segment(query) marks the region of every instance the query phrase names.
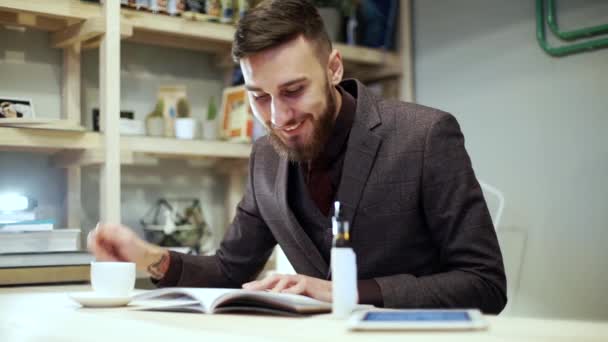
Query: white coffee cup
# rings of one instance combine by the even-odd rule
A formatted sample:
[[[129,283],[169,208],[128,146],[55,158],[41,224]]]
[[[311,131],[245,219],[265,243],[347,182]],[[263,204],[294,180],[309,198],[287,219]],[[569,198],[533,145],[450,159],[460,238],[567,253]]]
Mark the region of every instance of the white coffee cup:
[[[125,297],[130,295],[134,288],[136,276],[136,270],[135,263],[125,262],[116,262],[94,261],[91,264],[91,282],[93,290],[99,295],[111,297]]]

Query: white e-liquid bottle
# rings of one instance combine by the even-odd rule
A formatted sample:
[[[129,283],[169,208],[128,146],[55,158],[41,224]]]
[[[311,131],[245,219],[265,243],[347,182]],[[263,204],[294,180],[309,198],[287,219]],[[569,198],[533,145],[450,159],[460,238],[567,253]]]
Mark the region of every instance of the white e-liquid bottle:
[[[342,318],[348,317],[356,307],[358,301],[357,278],[356,256],[350,244],[350,231],[349,222],[343,220],[341,216],[340,207],[340,203],[336,201],[334,204],[334,215],[332,219],[332,231],[334,236],[331,254],[332,292],[332,312],[335,317]]]

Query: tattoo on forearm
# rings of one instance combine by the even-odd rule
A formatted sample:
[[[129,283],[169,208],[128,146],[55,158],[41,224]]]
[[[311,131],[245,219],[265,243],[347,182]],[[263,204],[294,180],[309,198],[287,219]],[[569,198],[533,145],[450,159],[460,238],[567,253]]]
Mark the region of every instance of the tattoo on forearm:
[[[161,279],[164,275],[166,267],[163,267],[168,258],[167,254],[163,254],[160,259],[156,262],[152,264],[151,264],[147,267],[147,271],[150,273],[153,278],[157,279]]]

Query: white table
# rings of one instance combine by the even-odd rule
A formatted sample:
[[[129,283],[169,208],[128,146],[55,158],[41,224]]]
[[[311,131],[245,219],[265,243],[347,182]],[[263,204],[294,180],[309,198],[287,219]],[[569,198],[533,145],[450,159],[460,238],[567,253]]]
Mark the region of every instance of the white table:
[[[490,323],[490,330],[479,332],[350,332],[345,329],[344,322],[332,319],[326,315],[303,318],[292,318],[244,315],[215,315],[134,311],[134,307],[126,307],[110,309],[84,309],[68,298],[66,292],[90,290],[88,286],[53,286],[49,287],[28,287],[0,288],[0,342],[35,341],[100,341],[107,342],[130,341],[157,341],[170,342],[195,341],[332,341],[474,341],[608,341],[608,323],[549,320],[518,318],[486,317]]]

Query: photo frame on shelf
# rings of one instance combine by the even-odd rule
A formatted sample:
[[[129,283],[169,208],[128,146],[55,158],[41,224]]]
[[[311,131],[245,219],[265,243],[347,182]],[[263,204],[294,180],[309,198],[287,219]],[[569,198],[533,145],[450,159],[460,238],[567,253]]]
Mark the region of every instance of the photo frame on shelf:
[[[235,142],[251,142],[253,127],[253,114],[247,97],[246,89],[242,86],[224,88],[222,99],[221,115],[221,132],[224,139]]]
[[[17,98],[13,98],[0,96],[0,120],[5,119],[19,119],[30,120],[35,118],[35,114],[34,107],[33,103],[31,99]]]

